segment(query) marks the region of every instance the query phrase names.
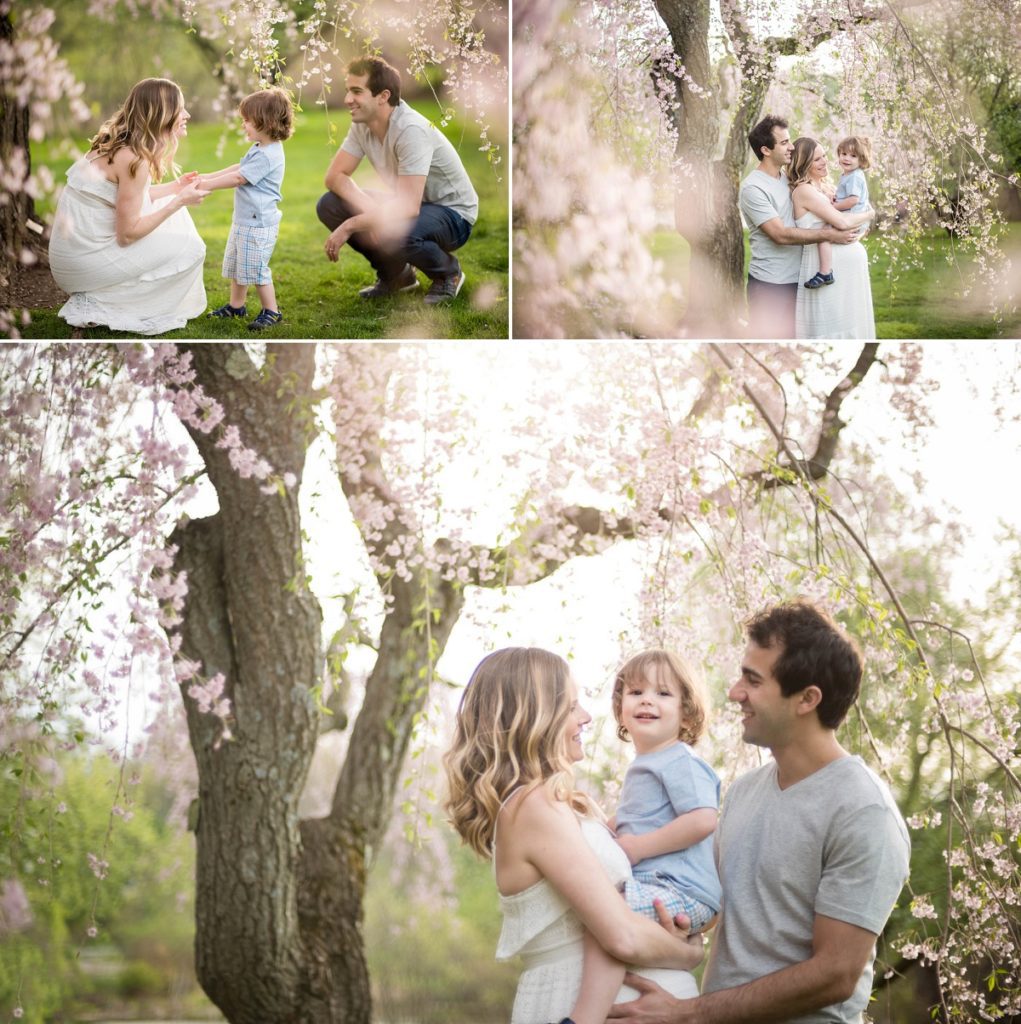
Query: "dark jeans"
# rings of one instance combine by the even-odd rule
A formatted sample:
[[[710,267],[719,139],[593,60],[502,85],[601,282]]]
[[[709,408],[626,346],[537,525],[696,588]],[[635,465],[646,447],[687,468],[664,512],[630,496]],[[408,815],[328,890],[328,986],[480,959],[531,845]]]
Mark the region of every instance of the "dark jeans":
[[[472,225],[453,210],[436,204],[422,202],[418,216],[405,239],[392,248],[375,247],[363,232],[352,234],[347,244],[367,259],[381,280],[388,282],[396,278],[408,262],[432,279],[451,276],[460,272],[460,264],[450,253],[463,245],[471,235]],[[317,214],[321,222],[332,231],[357,212],[333,192],[327,192],[318,201]]]
[[[764,282],[749,276],[747,286],[747,294],[750,336],[756,338],[791,339],[795,338],[796,305],[799,282],[781,284]]]

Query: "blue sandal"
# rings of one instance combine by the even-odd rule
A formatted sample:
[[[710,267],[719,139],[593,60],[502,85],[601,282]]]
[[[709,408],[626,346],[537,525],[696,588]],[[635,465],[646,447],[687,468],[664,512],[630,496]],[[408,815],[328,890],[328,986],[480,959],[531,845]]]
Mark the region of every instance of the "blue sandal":
[[[283,320],[281,312],[262,309],[256,318],[248,324],[249,331],[261,331],[278,324]]]
[[[247,316],[247,309],[245,305],[238,307],[234,307],[228,303],[208,313],[206,316],[220,318],[235,318]]]
[[[826,285],[830,285],[834,283],[834,277],[833,273],[824,274],[818,272],[811,278],[805,282],[804,287],[810,289],[815,289]]]

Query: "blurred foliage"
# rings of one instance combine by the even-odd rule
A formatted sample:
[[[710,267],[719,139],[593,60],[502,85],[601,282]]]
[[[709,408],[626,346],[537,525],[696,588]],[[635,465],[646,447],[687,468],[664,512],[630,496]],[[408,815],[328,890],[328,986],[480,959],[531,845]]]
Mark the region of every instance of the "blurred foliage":
[[[211,74],[212,63],[182,22],[176,19],[118,14],[114,21],[82,15],[82,0],[45,0],[57,16],[50,32],[74,75],[85,87],[84,100],[93,110],[97,128],[100,121],[112,115],[135,83],[144,77],[167,77],[177,82],[184,93],[189,110],[197,121],[216,118],[213,106],[221,85]],[[113,44],[118,52],[130,59],[110,59]],[[65,131],[74,131],[73,125],[57,126]]]
[[[85,87],[84,100],[92,107],[97,124],[113,113],[136,82],[145,77],[169,77],[181,86],[189,111],[197,122],[233,118],[233,111],[220,112],[217,105],[222,81],[212,73],[216,62],[225,56],[217,43],[211,42],[190,31],[183,20],[169,15],[154,19],[150,14],[133,15],[120,7],[112,20],[82,15],[83,0],[46,0],[46,4],[57,16],[50,33],[75,76]],[[402,72],[402,94],[411,102],[431,96],[431,90],[440,90],[444,72],[435,66],[429,70],[429,83],[419,83]],[[277,34],[286,73],[297,76],[300,63],[300,28],[296,39],[287,39]],[[350,44],[342,55],[334,60],[334,83],[329,107],[342,108],[344,78],[339,69],[354,53]],[[291,5],[299,24],[312,13],[313,2],[296,2]],[[76,131],[70,123],[57,124],[57,135]],[[111,59],[111,47],[129,59]],[[400,65],[400,54],[387,54],[390,59]]]
[[[169,816],[174,800],[170,784],[161,780],[149,769],[137,767],[139,781],[117,796],[121,768],[105,757],[75,754],[62,754],[43,774],[0,777],[0,818],[10,847],[3,877],[14,864],[25,885],[32,920],[12,933],[0,934],[0,1012],[6,1014],[20,1004],[27,1022],[41,1022],[72,1006],[107,1005],[118,997],[165,996],[194,989],[193,952],[192,838]],[[34,819],[25,811],[25,797],[25,786],[47,785],[52,792],[45,818]],[[88,854],[108,863],[102,880],[90,867]],[[115,803],[124,809],[123,815],[111,813]]]
[[[365,933],[376,1016],[383,1021],[414,1021],[418,1024],[441,1024],[448,1021],[502,1021],[508,1019],[520,966],[516,962],[498,963],[493,959],[501,924],[491,864],[478,861],[447,829],[436,840],[446,848],[432,853],[441,858],[451,857],[456,898],[448,902],[436,893],[429,900],[409,898],[430,875],[430,851],[420,851],[399,868],[395,868],[395,850],[384,850],[374,866],[367,892]]]

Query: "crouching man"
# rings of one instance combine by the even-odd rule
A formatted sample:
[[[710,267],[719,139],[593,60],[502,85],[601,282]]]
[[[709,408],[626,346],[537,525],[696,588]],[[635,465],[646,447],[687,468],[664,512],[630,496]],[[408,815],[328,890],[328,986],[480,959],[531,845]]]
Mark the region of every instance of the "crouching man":
[[[478,197],[454,147],[438,129],[400,98],[400,74],[380,57],[362,57],[347,65],[345,104],[351,114],[352,124],[326,175],[327,191],[317,203],[317,216],[331,232],[323,248],[328,258],[335,263],[344,244],[364,256],[376,272],[376,283],[359,291],[364,298],[373,299],[419,288],[418,269],[432,281],[424,300],[431,306],[457,297],[466,279],[454,252],[467,242],[478,213]],[[383,193],[360,189],[351,176],[365,156],[389,190]]]

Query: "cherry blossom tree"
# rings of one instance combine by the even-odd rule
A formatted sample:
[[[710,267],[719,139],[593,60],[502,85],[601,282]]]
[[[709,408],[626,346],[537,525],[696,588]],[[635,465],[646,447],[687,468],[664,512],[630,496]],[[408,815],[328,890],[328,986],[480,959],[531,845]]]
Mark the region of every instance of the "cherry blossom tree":
[[[12,682],[0,703],[4,758],[24,778],[25,798],[45,797],[48,750],[85,741],[62,721],[69,704],[113,733],[118,695],[134,681],[161,707],[170,689],[180,693],[197,772],[196,962],[200,983],[230,1021],[371,1019],[361,926],[365,876],[386,833],[408,752],[443,704],[438,666],[453,632],[489,596],[526,592],[591,555],[628,545],[639,569],[633,641],[678,643],[708,651],[723,666],[737,656],[741,617],[765,602],[797,592],[827,600],[868,647],[870,667],[856,728],[857,748],[889,776],[917,749],[919,727],[934,749],[916,824],[930,828],[945,804],[946,891],[915,894],[916,922],[889,939],[903,955],[935,964],[947,1013],[1016,1009],[1018,864],[1008,853],[1020,835],[1016,696],[1000,677],[977,680],[986,663],[888,567],[909,535],[922,545],[949,541],[945,522],[917,507],[892,502],[898,488],[847,435],[867,392],[920,444],[927,434],[925,395],[933,389],[918,348],[864,345],[858,353],[794,347],[580,346],[508,353],[507,347],[254,345],[6,347],[0,354],[4,473],[0,474],[0,668]],[[345,562],[362,581],[328,605],[307,537],[309,452],[326,440],[339,490],[333,527]],[[325,704],[345,723],[347,754],[320,816],[302,818],[299,805]],[[363,687],[346,678],[341,704],[325,692],[355,652],[368,657]],[[722,727],[714,757],[730,778],[745,764]],[[22,884],[15,826],[2,877]],[[961,963],[996,971],[990,990],[959,972]],[[106,611],[110,591],[126,593],[127,615]],[[1012,376],[1002,375],[1000,399],[1011,408]],[[101,885],[104,850],[89,860]],[[119,757],[135,753],[126,735]]]
[[[879,237],[891,254],[910,262],[911,241],[935,221],[952,230],[985,277],[999,273],[997,185],[1017,182],[1012,167],[988,146],[986,126],[970,112],[965,79],[955,69],[954,47],[946,43],[957,25],[979,23],[997,39],[1015,40],[1016,0],[990,0],[967,10],[953,0],[905,0],[895,3],[778,3],[773,0],[677,0],[618,0],[596,4],[564,1],[552,4],[525,4],[515,19],[515,116],[517,128],[516,250],[522,333],[541,336],[634,334],[732,336],[739,327],[744,261],[737,187],[752,160],[746,134],[767,110],[789,116],[793,135],[812,135],[832,153],[838,140],[850,132],[871,135],[875,146],[874,186],[889,217],[899,210],[899,230]],[[671,221],[690,246],[690,277],[682,326],[661,311],[669,273],[646,256],[634,259],[656,220],[655,206],[672,209]],[[572,144],[557,150],[545,141],[567,131]],[[557,90],[568,61],[576,85]],[[650,291],[660,298],[650,311]],[[1004,297],[993,288],[993,305]]]

